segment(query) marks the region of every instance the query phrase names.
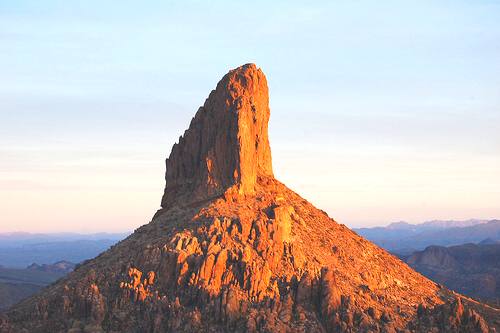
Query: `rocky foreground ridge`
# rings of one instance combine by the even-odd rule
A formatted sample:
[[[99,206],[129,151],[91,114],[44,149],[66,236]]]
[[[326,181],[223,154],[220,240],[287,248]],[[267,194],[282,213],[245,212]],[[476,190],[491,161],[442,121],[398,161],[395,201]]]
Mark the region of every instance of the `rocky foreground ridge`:
[[[269,115],[267,82],[263,72],[251,63],[229,72],[220,82],[193,119],[188,129],[173,148],[167,161],[166,186],[161,208],[150,222],[104,253],[78,267],[65,278],[33,297],[12,308],[0,321],[1,332],[364,332],[494,332],[496,310],[472,302],[441,287],[417,273],[395,257],[335,221],[274,178],[267,129]]]

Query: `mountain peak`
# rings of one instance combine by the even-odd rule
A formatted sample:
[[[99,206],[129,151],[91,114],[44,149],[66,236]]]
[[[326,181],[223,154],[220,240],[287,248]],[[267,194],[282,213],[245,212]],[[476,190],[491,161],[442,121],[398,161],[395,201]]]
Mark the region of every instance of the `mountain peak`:
[[[200,107],[185,133],[173,147],[170,155],[166,162],[166,186],[162,201],[162,207],[166,208],[177,202],[187,203],[204,200],[220,195],[230,189],[239,194],[254,194],[256,184],[261,177],[273,177],[271,153],[268,137],[268,123],[270,115],[267,81],[263,72],[254,64],[246,64],[228,72],[218,83],[216,89],[212,91],[202,107]]]
[[[238,68],[225,75],[192,120],[189,128],[174,147],[167,161],[166,186],[161,212],[155,214],[151,222],[139,228],[131,235],[94,259],[84,262],[65,278],[0,315],[0,332],[297,332],[488,332],[488,327],[482,317],[469,308],[467,301],[420,275],[398,259],[335,221],[273,177],[267,130],[269,115],[267,82],[263,72],[250,64]]]

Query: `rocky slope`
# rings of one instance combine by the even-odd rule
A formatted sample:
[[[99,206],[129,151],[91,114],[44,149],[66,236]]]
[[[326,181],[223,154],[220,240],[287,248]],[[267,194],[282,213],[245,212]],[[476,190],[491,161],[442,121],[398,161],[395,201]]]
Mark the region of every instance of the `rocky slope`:
[[[161,208],[149,223],[136,230],[133,234],[96,258],[78,267],[64,279],[10,310],[0,324],[4,332],[321,332],[347,332],[446,331],[488,332],[495,308],[486,321],[477,313],[484,308],[480,305],[474,310],[465,301],[417,273],[398,259],[335,221],[274,178],[267,132],[269,115],[267,81],[262,71],[251,63],[231,71],[222,79],[193,119],[189,128],[174,147],[167,161],[166,186]]]

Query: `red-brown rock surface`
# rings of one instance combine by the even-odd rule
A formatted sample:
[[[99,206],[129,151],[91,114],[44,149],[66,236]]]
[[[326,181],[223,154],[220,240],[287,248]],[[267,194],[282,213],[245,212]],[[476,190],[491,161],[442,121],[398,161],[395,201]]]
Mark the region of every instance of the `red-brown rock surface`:
[[[270,115],[267,81],[262,71],[253,64],[247,64],[226,74],[205,102],[204,106],[199,109],[185,133],[173,147],[170,156],[166,161],[166,187],[161,206],[167,208],[175,204],[185,204],[189,202],[212,198],[222,194],[230,188],[240,194],[254,194],[258,176],[273,176],[271,154],[268,137],[268,123]]]
[[[11,309],[7,316],[0,319],[0,327],[3,332],[316,332],[437,332],[447,330],[455,332],[475,331],[487,333],[489,323],[479,315],[480,304],[473,310],[466,309],[460,298],[420,275],[395,257],[336,222],[273,177],[267,130],[269,115],[267,84],[263,73],[253,65],[245,65],[230,72],[222,80],[192,121],[190,127],[173,149],[167,162],[166,187],[161,208],[151,222],[138,229],[129,237],[102,254],[78,267],[64,279]],[[497,313],[491,308],[490,317]]]

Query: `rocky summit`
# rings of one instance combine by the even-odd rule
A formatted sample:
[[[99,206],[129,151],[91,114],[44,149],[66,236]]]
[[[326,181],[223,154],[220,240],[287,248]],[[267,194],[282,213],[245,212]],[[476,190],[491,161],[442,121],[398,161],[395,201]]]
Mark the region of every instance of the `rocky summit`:
[[[225,75],[192,120],[189,128],[173,147],[170,156],[166,162],[166,186],[161,207],[168,208],[178,204],[185,205],[190,202],[195,202],[219,196],[230,190],[242,195],[255,193],[258,177],[273,177],[271,155],[267,128],[270,115],[267,81],[263,73],[253,65],[246,65]]]
[[[252,64],[246,64],[226,74],[196,114],[188,129],[174,146],[166,163],[166,185],[160,209],[149,223],[139,228],[130,236],[97,257],[80,265],[65,278],[46,288],[39,294],[15,306],[0,319],[0,332],[369,332],[493,332],[499,315],[496,310],[454,293],[420,275],[398,259],[337,222],[274,178],[267,128],[270,115],[267,81],[262,71]]]

